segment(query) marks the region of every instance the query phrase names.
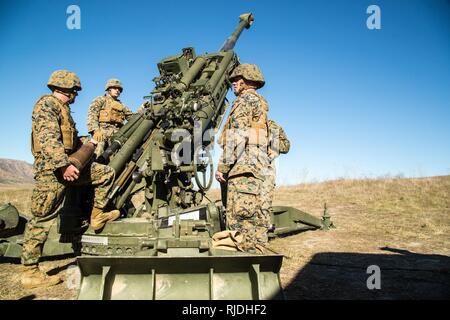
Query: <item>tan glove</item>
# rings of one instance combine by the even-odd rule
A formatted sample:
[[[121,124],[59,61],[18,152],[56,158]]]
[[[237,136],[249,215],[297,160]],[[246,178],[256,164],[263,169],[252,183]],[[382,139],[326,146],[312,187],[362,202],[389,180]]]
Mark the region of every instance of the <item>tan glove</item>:
[[[102,132],[100,130],[96,130],[93,135],[93,139],[97,141],[98,142],[102,142],[104,138]]]
[[[216,233],[212,236],[213,246],[213,248],[218,249],[233,251],[243,251],[240,244],[241,244],[243,240],[243,236],[239,231],[233,230],[235,231],[226,230],[225,231],[221,231]]]

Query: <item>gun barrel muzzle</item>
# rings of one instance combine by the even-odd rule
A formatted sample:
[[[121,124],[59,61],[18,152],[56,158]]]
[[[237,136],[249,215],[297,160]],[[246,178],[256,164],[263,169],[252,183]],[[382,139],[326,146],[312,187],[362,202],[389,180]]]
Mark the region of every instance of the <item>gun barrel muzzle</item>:
[[[239,15],[240,21],[238,26],[232,34],[226,41],[219,51],[228,51],[233,49],[238,39],[244,28],[249,29],[252,24],[254,21],[254,17],[252,13],[249,13],[245,14]]]

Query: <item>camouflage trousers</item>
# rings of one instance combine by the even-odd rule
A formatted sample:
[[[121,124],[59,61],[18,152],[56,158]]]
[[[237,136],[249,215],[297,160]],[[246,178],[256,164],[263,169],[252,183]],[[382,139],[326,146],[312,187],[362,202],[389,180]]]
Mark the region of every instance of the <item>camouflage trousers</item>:
[[[44,171],[35,175],[35,186],[32,193],[31,203],[31,211],[33,216],[27,223],[25,229],[21,262],[25,265],[37,264],[42,254],[42,249],[47,239],[50,228],[56,221],[58,214],[58,207],[62,204],[67,186],[79,186],[90,185],[94,186],[94,206],[98,208],[103,209],[107,204],[107,195],[113,183],[114,177],[114,172],[112,168],[107,166],[96,163],[93,163],[83,170],[76,181],[70,182],[63,180],[62,175],[59,170],[54,172],[50,171]]]
[[[227,201],[227,212],[226,216],[227,222],[227,228],[230,230],[237,230],[243,234],[243,240],[240,245],[246,251],[255,249],[256,245],[265,245],[268,241],[268,236],[267,234],[270,223],[270,215],[262,210],[261,201],[261,193],[263,181],[249,174],[232,177],[228,180]]]
[[[109,138],[117,132],[120,128],[110,124],[102,123],[99,130],[100,130],[103,136],[103,141],[100,141],[97,145],[95,152],[95,154],[97,157],[101,155],[105,150],[108,146],[108,142]]]
[[[261,206],[263,211],[270,215],[273,211],[273,205],[274,192],[276,181],[276,175],[275,168],[274,164],[271,164],[265,168],[262,172],[264,179],[262,183],[261,196]]]

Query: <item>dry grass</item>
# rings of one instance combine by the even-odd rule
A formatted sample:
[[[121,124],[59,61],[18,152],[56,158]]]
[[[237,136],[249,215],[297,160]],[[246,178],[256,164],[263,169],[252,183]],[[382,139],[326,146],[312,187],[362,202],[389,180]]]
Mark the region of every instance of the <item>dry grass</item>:
[[[450,298],[450,218],[450,176],[424,178],[392,178],[353,180],[339,180],[277,188],[273,205],[293,206],[319,216],[323,213],[323,204],[326,202],[333,221],[337,228],[330,231],[313,231],[276,239],[271,242],[271,247],[286,257],[281,272],[282,283],[290,299],[332,299],[341,298],[345,299],[366,298],[389,299]],[[369,292],[365,286],[367,276],[365,270],[371,264],[383,265],[388,271],[384,271],[386,289],[379,293]],[[419,270],[425,266],[438,271],[425,274],[405,275],[406,270]],[[209,192],[212,199],[220,199],[219,190]],[[422,282],[429,284],[428,288]],[[350,268],[343,267],[350,264]]]
[[[0,184],[0,205],[9,202],[15,206],[19,211],[21,213],[25,215],[29,216],[31,212],[30,210],[31,206],[31,197],[33,186],[32,184],[24,184],[16,185]]]
[[[331,209],[342,215],[353,212],[351,216],[355,221],[345,221],[352,223],[354,232],[358,231],[373,236],[378,239],[382,238],[380,232],[404,240],[425,239],[439,239],[450,234],[449,214],[450,210],[450,176],[411,179],[397,178],[390,178],[374,180],[342,180],[310,185],[301,185],[290,188],[280,188],[275,199],[275,203],[304,208],[315,213],[321,213],[317,205],[326,202]]]
[[[446,257],[450,255],[450,176],[417,179],[391,178],[372,180],[341,180],[279,188],[275,198],[275,204],[298,207],[317,215],[322,213],[321,203],[327,202],[332,218],[338,228],[328,232],[322,231],[305,233],[282,239],[277,239],[272,243],[273,247],[289,257],[282,268],[282,280],[285,288],[294,285],[302,298],[309,298],[307,292],[312,289],[304,287],[302,291],[295,285],[302,270],[313,270],[312,265],[325,256],[332,260],[331,264],[338,264],[352,263],[360,267],[366,267],[370,264],[363,262],[375,259],[375,264],[382,264],[386,256],[394,253],[382,249],[387,248],[406,250],[406,256],[385,263],[392,270],[399,267],[408,269],[421,268],[425,260],[438,256]],[[432,293],[426,293],[415,284],[410,284],[410,292],[394,288],[375,298],[426,298]],[[357,294],[339,297],[350,298],[360,297],[374,298],[362,289]],[[316,296],[310,296],[316,298],[333,298],[333,289],[329,289]],[[316,282],[321,277],[311,272]],[[442,298],[442,290],[438,293],[434,298]],[[392,278],[401,278],[392,271]],[[405,280],[396,280],[403,284]],[[335,283],[336,288],[343,288]],[[450,271],[447,265],[446,274]],[[436,258],[442,262],[444,258]],[[366,254],[361,259],[361,253]],[[343,293],[334,292],[338,295]]]
[[[449,217],[450,209],[450,175],[441,177],[419,178],[394,178],[351,180],[339,180],[277,188],[275,194],[274,205],[292,206],[319,216],[323,213],[323,204],[327,204],[333,220],[338,227],[333,233],[345,230],[361,240],[372,240],[378,243],[388,244],[390,239],[400,240],[403,242],[421,240],[429,240],[429,249],[434,249],[450,254],[450,221]],[[215,200],[220,198],[219,190],[213,190],[209,192],[210,198]],[[445,246],[439,246],[445,240]]]

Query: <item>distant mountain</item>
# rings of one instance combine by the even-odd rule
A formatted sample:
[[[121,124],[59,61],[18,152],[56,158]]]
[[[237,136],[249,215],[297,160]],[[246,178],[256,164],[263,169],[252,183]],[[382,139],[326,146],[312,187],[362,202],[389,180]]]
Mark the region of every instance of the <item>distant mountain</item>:
[[[0,158],[0,184],[6,184],[29,183],[33,183],[33,172],[32,165],[24,161],[19,160],[5,159]]]

